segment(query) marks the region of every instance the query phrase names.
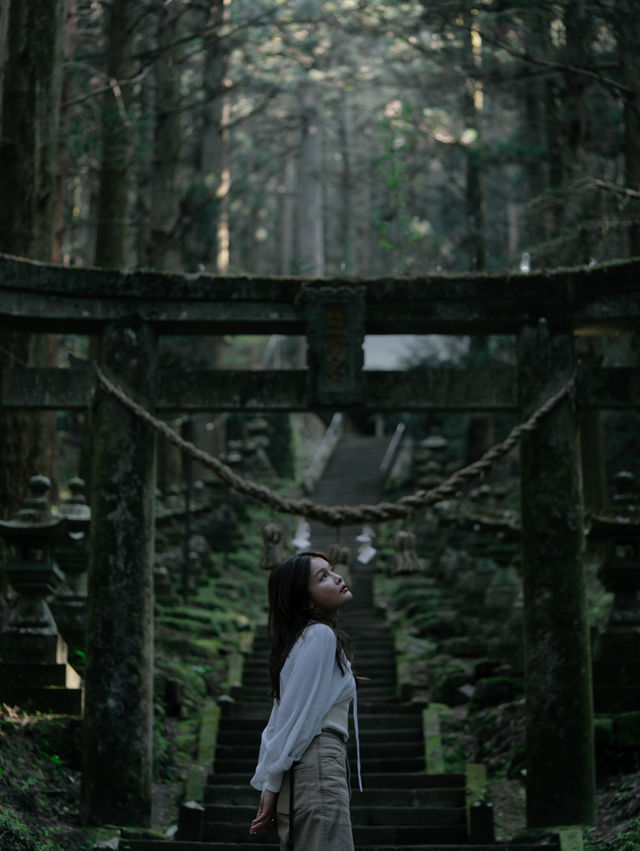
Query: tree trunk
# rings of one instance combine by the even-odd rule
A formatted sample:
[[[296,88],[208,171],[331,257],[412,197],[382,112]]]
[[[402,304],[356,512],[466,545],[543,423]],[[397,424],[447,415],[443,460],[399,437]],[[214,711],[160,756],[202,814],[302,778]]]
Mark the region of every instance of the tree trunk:
[[[155,65],[155,124],[151,181],[150,232],[147,260],[147,266],[165,271],[176,271],[183,267],[178,235],[180,211],[180,163],[182,139],[181,114],[178,110],[181,95],[179,70],[176,66],[177,49],[171,44],[180,37],[180,25],[183,12],[180,4],[162,5],[158,13],[158,26],[157,47],[159,55]]]
[[[111,87],[104,97],[102,109],[102,155],[98,204],[98,218],[95,260],[97,266],[123,268],[127,266],[127,256],[126,245],[130,207],[130,184],[133,148],[133,117],[131,107],[133,99],[133,87],[128,81],[134,74],[134,63],[132,58],[135,28],[134,23],[139,10],[138,4],[127,0],[113,0],[109,11],[107,75]]]
[[[470,271],[483,271],[486,267],[486,206],[483,183],[482,146],[480,130],[478,121],[482,106],[483,93],[481,84],[474,75],[481,67],[481,48],[480,37],[474,22],[472,12],[467,10],[464,33],[464,64],[468,74],[465,83],[464,109],[465,115],[465,131],[470,134],[469,141],[465,143],[466,167],[466,207],[467,239]]]
[[[547,174],[545,158],[545,85],[539,77],[530,77],[524,85],[524,134],[530,152],[524,160],[527,194],[527,205],[525,214],[527,246],[530,250],[545,238],[548,232],[547,215],[541,204],[547,185]],[[546,12],[538,8],[532,8],[525,13],[527,22],[525,34],[527,52],[534,56],[546,56],[548,52],[548,20]]]
[[[351,119],[348,96],[344,94],[342,99],[339,117],[339,125],[338,129],[342,164],[340,179],[340,213],[341,251],[340,274],[353,275],[354,243],[353,189],[353,179],[351,157]]]
[[[0,251],[45,261],[50,260],[53,245],[55,170],[62,78],[62,38],[65,13],[65,0],[35,0],[26,4],[21,0],[12,0],[9,9],[6,61],[4,71],[2,114],[5,118],[0,145]]]
[[[285,157],[279,207],[280,236],[279,241],[280,248],[279,255],[279,272],[283,275],[290,275],[292,271],[294,236],[294,203],[295,181],[295,158],[291,150],[292,142],[289,134],[285,141],[288,151]]]
[[[560,75],[550,75],[546,85],[545,113],[547,152],[549,167],[549,181],[552,192],[552,233],[554,237],[566,236],[565,243],[545,258],[548,265],[558,265],[588,261],[590,256],[590,242],[587,231],[581,228],[581,221],[584,217],[584,207],[573,185],[581,173],[585,131],[584,104],[585,78],[567,69]],[[566,34],[566,47],[561,55],[549,58],[559,59],[567,65],[589,67],[588,50],[589,24],[583,0],[579,2],[566,4],[563,17]]]
[[[19,508],[28,490],[29,477],[36,472],[49,473],[49,469],[40,466],[42,458],[40,453],[43,447],[41,437],[44,430],[44,419],[43,415],[19,411],[1,411],[0,416],[0,439],[3,449],[0,455],[0,518],[7,519]],[[33,361],[31,350],[42,342],[43,337],[5,330],[0,333],[0,384],[4,373],[13,369],[16,364],[26,364]]]
[[[188,269],[203,268],[210,272],[219,272],[219,252],[220,220],[223,196],[228,187],[223,184],[225,172],[225,141],[222,128],[225,108],[223,93],[228,61],[227,46],[219,30],[228,13],[229,5],[225,0],[214,0],[206,7],[205,16],[199,15],[199,26],[207,29],[204,60],[202,68],[201,94],[203,103],[200,108],[201,122],[198,133],[198,142],[194,151],[190,184],[184,204],[187,221],[183,245],[183,266]]]
[[[633,94],[629,92],[624,92],[624,133],[625,177],[626,187],[640,192],[640,52],[638,48],[640,41],[640,19],[636,0],[622,0],[618,3],[615,19],[620,65],[620,78],[622,83],[633,90]],[[636,214],[636,220],[628,227],[628,248],[629,256],[636,257],[640,256],[640,215]]]
[[[570,262],[588,263],[591,255],[591,239],[588,230],[583,227],[583,222],[586,217],[585,202],[578,194],[575,183],[585,172],[585,117],[584,96],[587,84],[584,76],[567,71],[565,75],[563,160],[563,179],[565,187],[564,197],[566,206],[568,223],[575,233],[571,257],[567,258]],[[564,19],[566,34],[566,64],[579,67],[589,67],[589,23],[584,0],[568,3],[565,10]]]
[[[295,273],[306,277],[323,277],[325,270],[323,190],[322,186],[323,168],[323,138],[320,109],[317,99],[318,95],[317,88],[312,81],[307,81],[303,86],[301,92],[301,135],[299,161],[299,172],[297,206],[297,226],[294,268]]]
[[[2,98],[3,131],[0,140],[0,251],[44,261],[52,260],[54,228],[55,169],[61,94],[63,29],[65,17],[65,0],[34,0],[28,3],[15,0],[4,4],[0,16],[0,42],[3,73]],[[43,436],[44,419],[42,415],[19,412],[4,413],[0,414],[0,443],[4,447],[2,467],[0,471],[0,515],[8,516],[18,507],[24,495],[29,477],[35,472],[50,473],[49,441]],[[17,363],[48,366],[49,340],[42,336],[31,336],[3,329],[0,333],[0,373],[13,369]]]
[[[7,39],[9,16],[9,3],[5,2],[0,5],[0,139],[2,136],[2,106],[4,85],[5,67],[7,60]]]

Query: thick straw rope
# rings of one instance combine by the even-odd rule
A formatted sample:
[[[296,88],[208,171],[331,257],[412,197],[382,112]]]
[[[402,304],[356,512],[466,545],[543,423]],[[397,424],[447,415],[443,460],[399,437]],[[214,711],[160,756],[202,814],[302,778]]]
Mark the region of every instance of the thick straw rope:
[[[513,428],[505,440],[488,450],[479,460],[456,472],[439,485],[428,491],[420,490],[400,498],[395,502],[381,502],[374,505],[347,505],[329,506],[316,503],[307,498],[289,499],[276,493],[266,486],[241,477],[232,471],[227,465],[178,435],[169,425],[155,417],[129,397],[126,393],[107,378],[98,365],[94,364],[97,377],[101,385],[137,416],[162,434],[173,444],[212,471],[233,489],[253,500],[264,503],[277,512],[296,515],[319,521],[330,526],[340,526],[382,522],[407,517],[415,511],[452,496],[464,485],[486,473],[496,461],[507,453],[516,445],[523,433],[533,431],[544,417],[566,396],[573,397],[574,385],[573,377],[555,394],[551,397],[524,422]]]

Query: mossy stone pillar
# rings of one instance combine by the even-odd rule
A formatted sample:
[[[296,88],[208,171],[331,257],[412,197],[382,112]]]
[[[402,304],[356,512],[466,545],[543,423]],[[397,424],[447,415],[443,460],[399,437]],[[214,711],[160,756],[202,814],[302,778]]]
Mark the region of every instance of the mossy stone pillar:
[[[85,744],[82,784],[82,815],[85,823],[148,824],[151,810],[153,697],[153,584],[156,441],[154,432],[97,383],[91,415],[92,434],[91,523],[87,610]],[[100,362],[104,371],[140,403],[152,409],[156,369],[155,337],[149,327],[112,324],[103,331],[100,342]]]
[[[526,717],[527,822],[530,828],[593,822],[595,814],[595,780],[591,665],[583,554],[584,542],[577,410],[566,396],[533,432],[524,435],[521,444],[521,477]],[[535,326],[525,326],[518,336],[518,362],[520,400],[524,419],[562,387],[574,369],[573,339],[570,329],[550,329],[544,319]]]

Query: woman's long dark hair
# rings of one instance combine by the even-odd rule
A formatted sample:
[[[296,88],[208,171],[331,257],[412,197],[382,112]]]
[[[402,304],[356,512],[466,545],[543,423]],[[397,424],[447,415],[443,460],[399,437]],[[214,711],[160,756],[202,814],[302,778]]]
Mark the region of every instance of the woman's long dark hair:
[[[270,643],[269,669],[272,697],[280,701],[280,672],[293,646],[306,626],[311,623],[325,623],[333,629],[337,637],[336,660],[341,673],[345,674],[345,659],[351,661],[352,655],[350,642],[347,635],[338,629],[334,623],[315,614],[311,607],[312,600],[309,589],[311,558],[318,557],[330,562],[325,553],[308,551],[295,554],[276,565],[271,572],[268,586],[269,604],[268,628]]]

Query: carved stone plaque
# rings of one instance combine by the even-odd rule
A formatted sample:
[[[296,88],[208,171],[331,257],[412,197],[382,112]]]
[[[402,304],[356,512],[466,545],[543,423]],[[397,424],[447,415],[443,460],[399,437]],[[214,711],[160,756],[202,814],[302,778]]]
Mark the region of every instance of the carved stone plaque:
[[[365,308],[364,287],[350,286],[338,287],[320,285],[306,288],[304,297],[308,324],[307,334],[308,396],[309,405],[344,407],[360,404],[364,401],[365,388],[362,374]]]

